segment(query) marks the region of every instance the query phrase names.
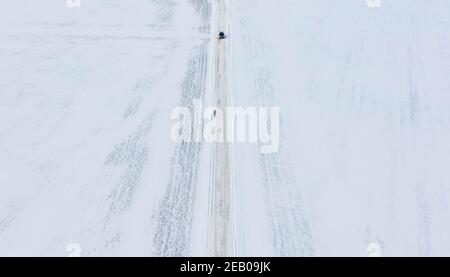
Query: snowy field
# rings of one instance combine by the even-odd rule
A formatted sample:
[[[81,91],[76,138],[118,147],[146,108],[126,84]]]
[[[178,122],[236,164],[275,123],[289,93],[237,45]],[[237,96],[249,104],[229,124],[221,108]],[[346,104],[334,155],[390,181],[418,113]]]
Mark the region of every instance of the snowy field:
[[[369,8],[364,0],[226,0],[229,25],[230,91],[235,106],[278,106],[281,113],[281,148],[276,154],[261,154],[257,144],[242,143],[233,145],[234,196],[237,256],[368,256],[372,244],[382,256],[450,256],[450,80],[450,2],[446,0],[381,0],[380,8]],[[65,256],[78,253],[83,256],[202,256],[209,253],[207,246],[211,147],[205,143],[175,144],[171,138],[171,111],[178,106],[190,106],[193,98],[211,102],[215,35],[216,0],[81,0],[80,8],[68,8],[65,0],[0,0],[0,256]]]
[[[321,256],[336,255],[367,256],[369,250],[382,255],[450,255],[450,93],[450,2],[445,0],[383,0],[380,8],[367,8],[366,1],[356,0],[335,1],[329,0],[285,0],[279,1],[248,0],[230,1],[232,37],[232,89],[235,105],[279,106],[281,113],[281,149],[276,155],[260,155],[256,146],[242,145],[236,147],[236,177],[239,193],[241,231],[239,249],[244,255],[310,255]],[[379,245],[381,249],[366,248],[370,245]]]
[[[206,84],[211,6],[208,2],[201,0],[110,1],[106,0],[82,1],[80,8],[67,8],[65,0],[25,1],[2,1],[0,14],[0,255],[67,255],[66,246],[71,243],[79,244],[82,255],[184,255],[204,253],[203,237],[206,227],[207,200],[197,185],[203,172],[209,173],[208,163],[199,145],[178,146],[170,140],[171,110],[194,97],[201,98],[206,95]]]

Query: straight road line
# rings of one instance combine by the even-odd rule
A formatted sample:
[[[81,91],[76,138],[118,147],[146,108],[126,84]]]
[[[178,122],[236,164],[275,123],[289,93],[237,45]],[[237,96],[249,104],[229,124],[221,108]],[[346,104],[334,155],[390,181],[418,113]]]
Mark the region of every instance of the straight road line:
[[[209,255],[221,257],[232,256],[236,256],[234,215],[233,194],[234,190],[232,176],[232,142],[215,142],[213,145],[211,166],[210,201],[208,241]],[[214,67],[214,80],[213,103],[219,110],[224,112],[230,101],[228,78],[229,63],[228,59],[228,49],[229,45],[227,39],[219,40],[217,37],[216,42],[214,57],[215,62]],[[226,7],[225,0],[216,0],[216,36],[221,30],[228,35],[228,23],[226,17]],[[224,114],[224,125],[217,128],[218,134],[225,139],[227,136],[226,123],[226,117]]]

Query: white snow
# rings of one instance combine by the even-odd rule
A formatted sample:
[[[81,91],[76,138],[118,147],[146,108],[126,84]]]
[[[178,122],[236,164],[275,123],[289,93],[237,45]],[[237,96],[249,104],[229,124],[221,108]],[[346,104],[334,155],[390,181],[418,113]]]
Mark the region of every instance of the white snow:
[[[66,245],[73,242],[80,245],[82,255],[163,255],[156,245],[155,233],[158,225],[166,224],[171,231],[177,228],[176,223],[158,222],[172,216],[164,214],[164,207],[160,207],[169,185],[187,184],[181,180],[172,180],[173,176],[183,178],[192,173],[206,177],[208,161],[202,157],[206,150],[189,159],[194,166],[190,169],[180,168],[174,162],[183,158],[176,151],[177,146],[170,140],[171,110],[181,104],[183,95],[190,96],[192,77],[206,79],[198,69],[199,59],[207,60],[209,8],[204,1],[111,1],[101,0],[82,1],[80,8],[67,9],[65,0],[21,1],[2,1],[0,11],[0,249],[0,255],[68,255]],[[202,219],[191,229],[193,213],[185,214],[185,227],[180,228],[180,237],[187,235],[187,242],[197,239],[206,229],[202,206],[197,206],[208,201],[195,202],[195,187],[188,204],[200,212],[194,213]],[[185,243],[169,254],[182,255],[204,251],[203,245],[189,245]],[[207,197],[199,184],[197,190],[199,196]],[[199,82],[194,89],[200,94],[203,85]],[[196,187],[199,177],[189,182]]]
[[[381,255],[450,255],[449,219],[450,166],[450,3],[444,0],[424,1],[382,1],[381,8],[368,8],[365,1],[356,0],[338,1],[315,0],[249,1],[231,1],[233,43],[232,82],[235,105],[271,105],[280,107],[282,136],[280,153],[270,156],[260,155],[256,146],[242,145],[236,147],[236,180],[239,180],[241,224],[245,225],[240,240],[240,247],[245,255],[338,255],[365,256],[368,244],[375,243],[381,245]]]
[[[258,144],[238,143],[233,145],[234,198],[237,254],[241,256],[367,256],[367,246],[379,245],[383,256],[450,256],[450,169],[450,2],[446,0],[381,0],[381,8],[369,8],[364,0],[227,0],[229,27],[230,96],[235,106],[278,106],[282,115],[280,152],[262,155]],[[181,105],[190,105],[195,97],[211,104],[215,31],[214,0],[81,0],[81,8],[67,8],[65,0],[15,0],[0,2],[0,256],[68,256],[67,246],[73,243],[80,246],[81,256],[202,256],[210,253],[207,242],[211,147],[205,143],[177,144],[170,139],[172,109]]]

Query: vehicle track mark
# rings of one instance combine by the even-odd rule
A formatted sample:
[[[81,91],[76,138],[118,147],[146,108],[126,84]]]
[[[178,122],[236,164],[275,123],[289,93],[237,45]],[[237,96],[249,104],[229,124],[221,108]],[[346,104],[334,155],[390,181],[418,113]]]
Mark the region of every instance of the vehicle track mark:
[[[187,256],[189,253],[189,243],[191,238],[191,234],[193,215],[193,211],[198,175],[198,168],[200,160],[200,154],[202,147],[202,143],[192,142],[183,142],[176,146],[175,152],[171,160],[170,179],[163,199],[160,203],[156,216],[156,230],[154,237],[155,255],[160,256]],[[185,79],[182,85],[182,93],[180,101],[181,106],[192,109],[193,99],[203,99],[206,90],[207,56],[208,40],[204,40],[201,46],[195,49],[188,65]]]

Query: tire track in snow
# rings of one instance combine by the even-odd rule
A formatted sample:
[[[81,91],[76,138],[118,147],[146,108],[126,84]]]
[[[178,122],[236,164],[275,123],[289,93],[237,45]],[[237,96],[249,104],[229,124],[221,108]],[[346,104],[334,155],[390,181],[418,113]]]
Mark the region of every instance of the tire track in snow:
[[[116,186],[112,191],[109,197],[111,200],[111,206],[108,218],[120,211],[126,210],[130,205],[133,199],[134,194],[141,180],[141,175],[148,157],[149,151],[148,138],[152,127],[152,123],[156,113],[154,110],[144,121],[134,134],[129,136],[125,141],[116,146],[114,150],[109,154],[105,163],[106,165],[119,166],[125,166],[126,168],[125,172]]]
[[[211,11],[211,4],[209,0],[189,0],[189,2],[194,8],[197,13],[200,17],[200,24],[199,31],[202,33],[209,33],[210,31],[211,23],[210,25]]]
[[[418,94],[418,90],[416,85],[414,81],[415,77],[413,73],[413,56],[414,58],[413,47],[412,42],[410,42],[408,46],[408,63],[409,63],[407,71],[408,84],[408,88],[409,110],[409,118],[412,126],[416,126],[418,118],[417,114],[418,112],[418,101],[419,103]]]
[[[8,201],[7,206],[0,211],[0,235],[5,231],[13,224],[16,219],[42,192],[52,185],[51,179],[56,170],[58,169],[59,165],[56,161],[50,161],[39,165],[38,169],[43,175],[43,180],[37,187],[32,189],[28,195],[23,195],[20,199],[12,200]]]
[[[166,48],[163,53],[153,56],[151,62],[153,67],[161,68],[161,70],[155,74],[142,76],[138,80],[135,84],[131,95],[130,100],[124,114],[123,118],[125,119],[136,115],[140,109],[141,105],[152,96],[152,89],[164,75],[166,75],[169,69],[170,57],[173,52],[176,48],[178,44],[178,40],[173,40]]]
[[[280,147],[278,153],[268,154],[260,154],[257,158],[262,171],[262,184],[264,187],[267,208],[266,211],[272,228],[273,246],[278,256],[312,256],[314,252],[314,242],[312,234],[303,205],[299,184],[293,177],[291,166],[283,146],[284,142],[284,132],[283,117],[281,114],[280,119]],[[254,85],[256,94],[257,104],[262,107],[273,107],[276,91],[271,83],[270,68],[267,62],[267,45],[264,31],[260,29],[254,30],[249,27],[250,19],[241,19],[241,28],[245,35],[241,38],[246,44],[255,74]]]
[[[176,145],[175,152],[171,160],[171,165],[170,177],[164,197],[159,206],[156,216],[156,230],[153,240],[155,248],[155,255],[160,256],[185,256],[189,255],[189,243],[190,243],[196,187],[202,144],[195,142],[184,142]],[[188,64],[185,80],[182,85],[182,93],[180,103],[181,106],[193,109],[193,99],[203,99],[206,87],[207,61],[207,53],[209,40],[204,40],[201,46],[196,49]]]
[[[172,23],[174,14],[174,8],[176,4],[173,0],[151,0],[158,6],[158,10],[156,16],[156,22],[158,22],[156,27],[159,29],[162,29],[168,26]]]
[[[281,114],[280,119],[280,147],[278,153],[268,154],[259,154],[258,160],[263,174],[262,179],[265,190],[265,194],[267,206],[267,212],[271,223],[274,248],[279,256],[311,256],[314,252],[314,246],[312,234],[302,204],[301,194],[298,183],[294,180],[291,167],[283,146],[284,136],[283,138],[284,131],[283,118]],[[270,80],[270,70],[266,60],[266,46],[264,33],[263,29],[256,32],[247,28],[248,20],[241,20],[241,27],[247,35],[242,38],[246,43],[256,73],[254,85],[258,105],[262,107],[273,107],[275,92]]]
[[[262,184],[264,187],[267,208],[266,211],[272,228],[273,246],[278,256],[312,256],[314,252],[314,242],[312,234],[303,205],[299,184],[293,177],[291,166],[283,146],[284,142],[284,130],[283,117],[281,114],[280,119],[280,147],[278,153],[268,154],[260,154],[257,158],[262,171]],[[249,27],[250,19],[241,19],[241,28],[245,34],[242,39],[246,44],[255,74],[254,85],[256,94],[257,104],[262,107],[273,107],[276,91],[271,83],[270,68],[266,61],[267,59],[267,45],[263,30],[260,29],[254,30]]]
[[[0,234],[7,229],[10,225],[21,212],[22,212],[26,205],[23,201],[10,201],[6,207],[5,212],[4,210],[0,216]]]
[[[155,83],[156,77],[149,76],[151,77],[146,77],[141,79],[137,81],[133,90],[133,95],[124,114],[123,118],[125,119],[136,114],[148,93],[154,84]]]
[[[266,193],[268,213],[272,224],[272,231],[275,249],[280,256],[311,256],[314,251],[312,234],[305,216],[305,212],[302,205],[302,200],[295,181],[292,174],[290,163],[286,157],[283,145],[284,133],[283,121],[281,116],[280,125],[280,149],[276,154],[259,154],[259,163],[262,169],[263,175],[263,181]],[[261,68],[255,83],[258,101],[260,106],[271,106],[273,102],[274,90],[270,83],[270,71],[266,68]]]

